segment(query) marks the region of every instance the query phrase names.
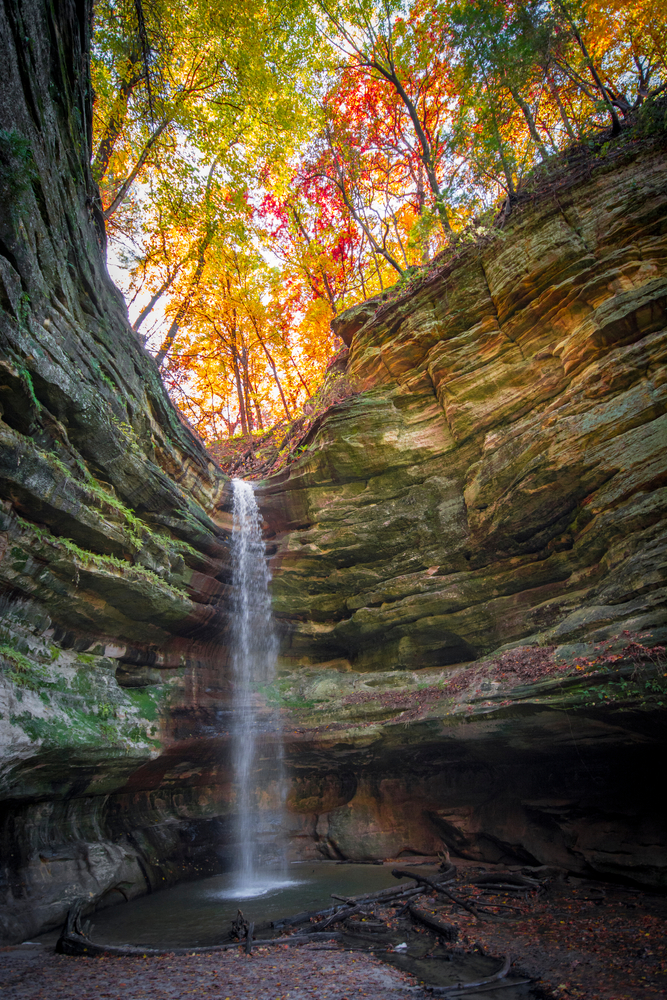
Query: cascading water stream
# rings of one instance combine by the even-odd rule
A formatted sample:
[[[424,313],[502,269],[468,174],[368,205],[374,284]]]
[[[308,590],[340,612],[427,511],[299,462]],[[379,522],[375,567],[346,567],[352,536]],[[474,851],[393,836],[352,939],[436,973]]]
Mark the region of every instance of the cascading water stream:
[[[262,706],[259,688],[274,681],[277,650],[277,642],[273,626],[269,588],[270,576],[261,529],[261,517],[251,484],[239,479],[233,479],[233,535],[232,539],[233,593],[231,628],[232,674],[232,763],[237,794],[234,839],[236,846],[236,896],[243,897],[257,895],[286,882],[286,871],[279,829],[284,799],[282,765],[282,744],[278,715]],[[268,785],[272,786],[278,807],[272,810],[273,830],[266,809],[260,812],[258,798]],[[259,754],[262,745],[271,749],[263,760]],[[270,868],[267,864],[268,855],[273,855]]]

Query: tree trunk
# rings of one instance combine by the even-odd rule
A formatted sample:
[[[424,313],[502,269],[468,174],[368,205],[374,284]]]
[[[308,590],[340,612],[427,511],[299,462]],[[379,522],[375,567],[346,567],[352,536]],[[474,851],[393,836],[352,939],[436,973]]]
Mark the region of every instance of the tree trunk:
[[[239,406],[239,411],[242,433],[245,437],[248,433],[248,424],[246,414],[245,401],[243,389],[236,350],[234,348],[232,359]]]
[[[508,85],[511,94],[521,111],[528,126],[531,137],[543,160],[547,159],[548,153],[537,130],[535,120],[529,105],[519,92],[516,87]]]
[[[179,268],[177,268],[171,276],[160,286],[158,290],[151,298],[146,306],[142,310],[133,324],[133,329],[137,331],[162,296],[169,288],[177,276]]]
[[[172,121],[168,118],[156,128],[147,141],[135,166],[127,177],[122,183],[111,203],[104,212],[104,218],[107,220],[113,215],[120,205],[143,167],[153,147],[163,132]]]
[[[291,413],[279,378],[274,360],[268,349],[264,340],[259,332],[259,327],[254,317],[250,315],[250,318],[258,340],[272,369],[273,374],[285,411],[288,420],[291,420]]]
[[[215,227],[209,227],[205,235],[201,240],[196,268],[187,293],[179,307],[167,334],[155,358],[157,365],[161,367],[173,344],[179,329],[189,310],[193,299],[200,282],[206,261],[206,252],[215,232]]]
[[[607,107],[612,120],[612,135],[618,135],[621,129],[620,121],[612,104],[606,89],[601,79],[575,22],[563,0],[557,0],[559,6],[570,26],[583,55],[600,94]]]
[[[566,110],[562,102],[557,85],[551,76],[547,74],[548,85],[553,98],[558,108],[562,123],[569,138],[574,142],[577,138]]]
[[[404,105],[412,122],[421,150],[421,157],[430,187],[435,199],[436,209],[445,235],[449,235],[452,231],[437,176],[434,151],[431,143],[422,126],[417,110],[398,77],[394,68],[383,67],[381,63],[374,61],[371,65],[378,72],[393,86]]]
[[[335,176],[333,180],[341,194],[343,201],[351,215],[365,234],[370,244],[374,257],[381,256],[394,268],[401,278],[404,272],[396,260],[376,239],[366,223],[354,206],[347,189],[344,172],[334,152],[334,166]],[[376,264],[376,270],[380,271]]]
[[[328,299],[334,315],[337,313],[335,300],[328,277],[324,269],[321,269],[321,274]],[[292,211],[294,219],[301,234],[310,248],[312,241],[303,224],[296,208],[292,206]],[[313,288],[313,293],[317,290]]]
[[[116,141],[122,129],[127,112],[128,100],[133,91],[142,78],[142,74],[136,72],[139,59],[137,53],[130,53],[127,62],[126,72],[119,88],[106,129],[98,147],[92,167],[93,176],[99,184],[106,174]]]

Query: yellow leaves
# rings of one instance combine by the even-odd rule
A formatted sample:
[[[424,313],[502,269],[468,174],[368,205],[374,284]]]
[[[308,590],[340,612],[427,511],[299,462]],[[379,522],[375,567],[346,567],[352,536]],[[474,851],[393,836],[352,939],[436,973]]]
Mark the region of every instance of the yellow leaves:
[[[128,183],[126,197],[108,223],[122,265],[133,318],[152,351],[169,347],[163,377],[182,410],[206,438],[250,432],[297,412],[315,390],[335,347],[328,323],[334,313],[385,290],[451,244],[451,232],[473,232],[492,219],[506,193],[518,190],[535,163],[610,120],[570,24],[552,30],[559,3],[488,4],[479,0],[418,0],[380,5],[371,0],[322,0],[315,8],[298,0],[192,0],[155,0],[147,7],[152,105],[137,42],[132,0],[98,0],[94,67],[96,168],[107,208]],[[592,56],[615,100],[635,101],[638,86],[650,88],[665,77],[666,32],[663,0],[567,0]],[[454,14],[468,27],[456,37]],[[485,28],[501,16],[497,33]],[[317,17],[326,35],[314,32]]]
[[[300,326],[300,330],[305,346],[310,345],[312,350],[316,350],[318,345],[325,343],[330,339],[330,322],[333,317],[331,307],[325,299],[319,298],[308,302],[305,313]]]

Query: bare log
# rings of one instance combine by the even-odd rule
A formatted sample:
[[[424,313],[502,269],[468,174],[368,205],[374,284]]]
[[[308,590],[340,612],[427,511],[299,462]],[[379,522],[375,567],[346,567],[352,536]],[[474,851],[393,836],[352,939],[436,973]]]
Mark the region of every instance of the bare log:
[[[469,996],[493,992],[500,989],[514,987],[532,982],[530,978],[518,979],[514,979],[507,982],[497,982],[490,985],[464,990],[454,993],[445,994],[448,1000],[458,1000]]]
[[[521,888],[540,888],[540,882],[536,879],[509,872],[496,872],[494,873],[485,873],[469,879],[470,884],[481,886],[498,885],[509,886],[514,889]]]
[[[328,916],[335,912],[340,907],[333,906],[322,910],[316,911],[303,911],[291,917],[282,918],[272,922],[272,926],[277,929],[293,926],[307,922],[311,919],[317,917]]]
[[[409,904],[408,909],[413,918],[422,923],[430,929],[435,930],[437,934],[446,940],[452,942],[457,940],[459,932],[458,927],[441,920],[435,915],[413,904]]]
[[[330,925],[358,913],[366,912],[373,907],[367,905],[358,905],[360,906],[348,907],[343,907],[329,917],[320,925],[320,929],[323,930]]]
[[[145,948],[129,945],[114,946],[96,943],[81,935],[61,935],[59,941],[60,953],[72,956],[99,957],[156,957],[172,955],[214,954],[247,946],[245,940],[219,945],[204,947],[159,949]],[[308,943],[315,940],[340,940],[343,936],[339,930],[325,934],[313,932],[271,939],[252,940],[252,947],[265,947],[282,944],[293,946]]]
[[[331,893],[331,897],[344,901],[349,904],[354,905],[368,901],[389,899],[413,891],[417,888],[414,884],[409,886],[395,886],[369,893],[355,896],[342,896]]]
[[[259,941],[254,942],[255,946],[265,946],[277,944],[286,944],[293,945],[311,942],[311,941],[334,940],[340,940],[343,936],[341,931],[334,931],[324,934],[321,932],[310,932],[303,934]]]
[[[503,920],[499,915],[482,912],[476,907],[447,890],[443,884],[439,884],[423,875],[414,874],[409,876],[423,883],[438,893],[445,896],[480,919],[495,920]],[[398,878],[405,877],[407,873],[399,869],[393,869],[392,874]]]
[[[246,929],[245,944],[245,950],[246,954],[250,955],[252,951],[252,946],[254,930],[254,922],[250,921],[248,924]]]
[[[434,987],[430,988],[430,992],[437,996],[449,997],[461,991],[471,991],[476,988],[486,986],[506,977],[511,967],[511,958],[508,954],[504,959],[501,968],[493,975],[480,980],[465,982],[467,983],[460,982],[447,987]]]
[[[422,888],[417,890],[398,911],[395,915],[395,918],[402,916],[410,907],[416,898],[418,898],[426,893],[426,888]]]

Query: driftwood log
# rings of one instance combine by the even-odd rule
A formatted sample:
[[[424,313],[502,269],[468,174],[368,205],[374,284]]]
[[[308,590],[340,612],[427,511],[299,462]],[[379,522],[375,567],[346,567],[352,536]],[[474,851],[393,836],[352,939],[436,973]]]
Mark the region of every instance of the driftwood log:
[[[75,935],[64,938],[64,946],[59,949],[60,953],[75,956],[98,957],[153,957],[175,955],[213,954],[246,947],[246,941],[204,947],[159,949],[143,948],[127,945],[115,946],[92,942],[88,938]],[[276,945],[285,945],[295,946],[315,941],[342,940],[342,934],[339,930],[328,933],[309,933],[270,939],[257,939],[252,941],[252,947],[268,947]]]
[[[457,940],[459,931],[457,926],[446,922],[440,919],[434,914],[414,904],[409,904],[408,908],[410,913],[414,919],[423,924],[447,941],[453,942]]]
[[[338,940],[342,938],[341,932],[335,931],[324,934],[320,931],[268,939],[253,940],[254,925],[249,922],[241,940],[231,943],[204,947],[155,949],[126,945],[108,945],[91,941],[88,935],[89,927],[81,921],[83,909],[90,904],[89,900],[79,900],[69,910],[66,922],[56,945],[56,952],[72,956],[101,957],[151,957],[171,955],[188,955],[218,953],[242,947],[250,954],[252,947],[264,947],[283,944],[294,946],[317,940]]]
[[[343,896],[332,893],[331,896],[348,904],[355,905],[365,902],[375,901],[382,902],[416,891],[418,887],[414,885],[402,885],[404,886],[391,887],[370,893],[353,896]]]
[[[410,877],[415,879],[426,885],[437,893],[445,896],[458,905],[480,919],[487,920],[501,920],[504,918],[499,915],[481,911],[475,906],[445,888],[443,883],[438,883],[422,875],[413,874],[409,874],[402,870],[398,869],[393,869],[392,874],[395,878]]]
[[[510,981],[499,981],[486,986],[472,987],[468,989],[463,989],[443,994],[448,1000],[461,1000],[472,995],[476,996],[482,994],[493,992],[505,988],[510,988],[515,987],[532,982],[531,978],[525,978],[521,979],[514,979]],[[437,987],[431,988],[426,987],[426,989],[436,996],[441,995],[433,992],[438,989]]]
[[[461,982],[445,987],[430,987],[429,992],[436,996],[450,997],[463,991],[472,991],[496,982],[506,977],[511,967],[511,958],[508,954],[504,959],[501,967],[496,973],[489,977],[475,981]]]
[[[342,907],[336,912],[326,919],[323,923],[319,925],[320,932],[324,931],[327,927],[334,923],[344,920],[349,917],[364,912],[370,912],[373,908],[372,904],[365,904],[351,907]]]
[[[332,906],[325,909],[314,911],[303,911],[291,917],[282,918],[272,922],[272,927],[276,929],[282,929],[287,927],[296,926],[309,921],[313,918],[329,916],[338,910],[339,906]]]

